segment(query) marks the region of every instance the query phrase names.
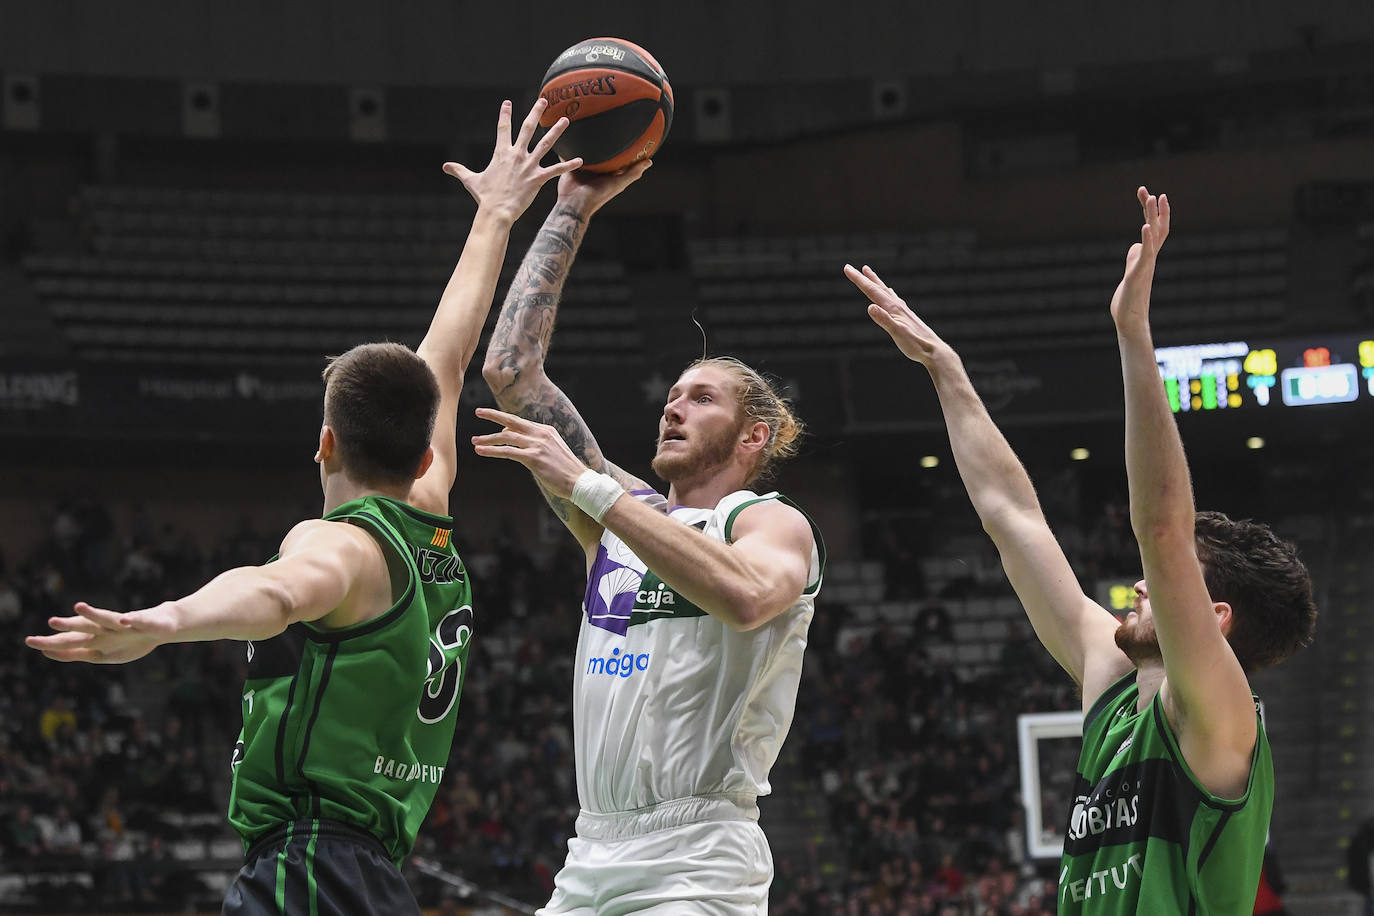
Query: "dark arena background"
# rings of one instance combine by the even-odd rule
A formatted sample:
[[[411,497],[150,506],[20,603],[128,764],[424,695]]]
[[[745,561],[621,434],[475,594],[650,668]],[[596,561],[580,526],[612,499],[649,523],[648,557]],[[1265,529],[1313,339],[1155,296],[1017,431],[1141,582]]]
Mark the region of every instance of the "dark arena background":
[[[1269,521],[1299,544],[1316,580],[1322,616],[1315,645],[1253,683],[1264,701],[1278,779],[1270,842],[1291,914],[1357,914],[1364,901],[1348,887],[1348,841],[1374,813],[1374,607],[1374,18],[1366,0],[1112,3],[682,2],[605,11],[587,4],[0,0],[0,676],[0,909],[17,913],[215,912],[243,852],[224,820],[244,649],[229,643],[165,647],[129,667],[58,666],[21,644],[76,598],[127,609],[186,593],[223,568],[266,561],[291,523],[321,511],[315,451],[324,357],[370,339],[418,343],[466,234],[474,205],[440,163],[486,164],[500,100],[525,111],[553,55],[585,36],[620,35],[651,49],[674,83],[678,113],[653,170],[594,220],[570,281],[550,364],[615,462],[645,476],[665,389],[701,347],[694,312],[714,353],[738,355],[783,380],[811,434],[777,483],[819,520],[832,558],[812,629],[797,714],[762,810],[776,865],[772,914],[1047,914],[1056,906],[1057,858],[1035,858],[1024,829],[1030,805],[1051,832],[1063,829],[1065,767],[1051,768],[1034,799],[1022,792],[1018,715],[1075,709],[1073,686],[1035,642],[957,477],[926,372],[900,358],[840,269],[870,263],[965,356],[980,391],[1027,465],[1086,591],[1120,612],[1140,569],[1125,510],[1120,368],[1107,305],[1140,222],[1135,187],[1168,192],[1175,221],[1155,286],[1155,337],[1202,506]],[[518,467],[479,460],[463,445],[490,394],[474,368],[462,406],[454,537],[472,572],[479,627],[448,772],[405,875],[429,913],[510,913],[500,901],[545,902],[577,810],[570,752],[569,691],[582,558]],[[499,297],[553,198],[547,188],[516,228]]]

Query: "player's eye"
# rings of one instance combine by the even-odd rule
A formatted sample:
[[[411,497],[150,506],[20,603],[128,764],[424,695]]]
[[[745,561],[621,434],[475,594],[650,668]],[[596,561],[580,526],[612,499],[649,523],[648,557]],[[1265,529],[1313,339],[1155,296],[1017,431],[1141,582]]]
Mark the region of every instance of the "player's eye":
[[[699,403],[710,403],[712,399],[709,395],[702,395],[697,399]]]

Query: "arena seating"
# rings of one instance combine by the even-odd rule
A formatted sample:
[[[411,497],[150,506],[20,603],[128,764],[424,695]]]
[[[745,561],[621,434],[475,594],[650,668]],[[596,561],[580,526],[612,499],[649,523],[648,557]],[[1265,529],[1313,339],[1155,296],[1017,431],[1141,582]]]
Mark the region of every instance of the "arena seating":
[[[82,189],[73,205],[90,251],[78,254],[34,254],[24,260],[39,300],[48,306],[76,356],[90,360],[279,365],[339,352],[364,339],[419,341],[456,259],[473,208],[465,198],[412,195],[330,195],[93,186]],[[592,256],[578,261],[566,298],[578,306],[563,313],[559,358],[564,364],[598,360],[641,344],[622,264]]]
[[[944,336],[968,352],[1111,344],[1113,337],[1105,308],[1121,275],[1124,241],[985,246],[968,230],[907,235],[865,234],[763,239],[702,239],[688,248],[702,303],[723,348],[749,354],[785,352],[791,354],[887,349],[864,324],[854,322],[856,291],[840,272],[843,263],[869,264]],[[1197,235],[1170,241],[1170,257],[1160,264],[1155,320],[1161,340],[1171,335],[1196,339],[1229,334],[1240,321],[1253,333],[1276,329],[1285,315],[1288,267],[1286,230],[1255,229]]]

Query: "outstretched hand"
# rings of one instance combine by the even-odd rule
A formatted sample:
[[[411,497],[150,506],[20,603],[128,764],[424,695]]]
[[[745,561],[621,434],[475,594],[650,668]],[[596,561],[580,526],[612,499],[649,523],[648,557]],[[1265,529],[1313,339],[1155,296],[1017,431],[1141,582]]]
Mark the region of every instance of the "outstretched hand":
[[[65,662],[80,661],[102,664],[116,664],[137,660],[170,639],[175,632],[175,616],[169,603],[142,610],[120,613],[94,607],[84,602],[74,604],[75,616],[49,618],[49,625],[58,632],[50,635],[26,637],[25,643],[51,659]]]
[[[525,466],[552,496],[569,500],[576,480],[588,469],[585,463],[575,456],[555,427],[491,408],[477,408],[476,416],[500,424],[505,427],[498,432],[471,437],[478,456],[513,460]]]
[[[932,360],[943,350],[949,350],[948,345],[923,321],[912,311],[893,289],[885,284],[872,268],[865,265],[861,271],[846,263],[844,273],[871,301],[867,309],[869,317],[890,335],[902,353],[911,359],[929,367]]]
[[[1168,235],[1170,226],[1170,206],[1166,195],[1153,196],[1142,185],[1137,191],[1137,197],[1142,207],[1145,222],[1141,229],[1141,242],[1132,245],[1127,254],[1125,273],[1112,298],[1110,312],[1117,325],[1148,322],[1149,303],[1153,277],[1158,253]]]
[[[525,118],[518,134],[512,142],[512,102],[503,101],[498,119],[496,143],[491,160],[482,172],[474,172],[457,162],[444,163],[444,171],[459,180],[478,203],[479,210],[484,209],[503,219],[513,223],[527,209],[542,186],[551,178],[564,175],[581,166],[583,160],[575,158],[545,167],[540,165],[569,124],[567,118],[560,118],[534,146],[530,147],[541,114],[547,106],[547,101],[540,97]]]

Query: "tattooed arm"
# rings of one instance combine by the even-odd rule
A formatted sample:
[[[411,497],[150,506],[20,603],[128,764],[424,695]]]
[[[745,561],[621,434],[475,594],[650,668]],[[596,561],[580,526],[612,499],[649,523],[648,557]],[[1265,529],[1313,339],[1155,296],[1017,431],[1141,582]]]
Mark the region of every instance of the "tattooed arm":
[[[650,164],[647,160],[613,176],[589,176],[575,171],[560,178],[558,201],[518,269],[493,330],[482,373],[502,410],[555,427],[575,454],[591,468],[614,477],[628,490],[645,489],[648,485],[606,460],[585,421],[566,395],[546,376],[545,365],[562,290],[591,216],[644,173]],[[554,495],[540,485],[547,502],[588,552],[600,541],[602,527],[567,500]]]

